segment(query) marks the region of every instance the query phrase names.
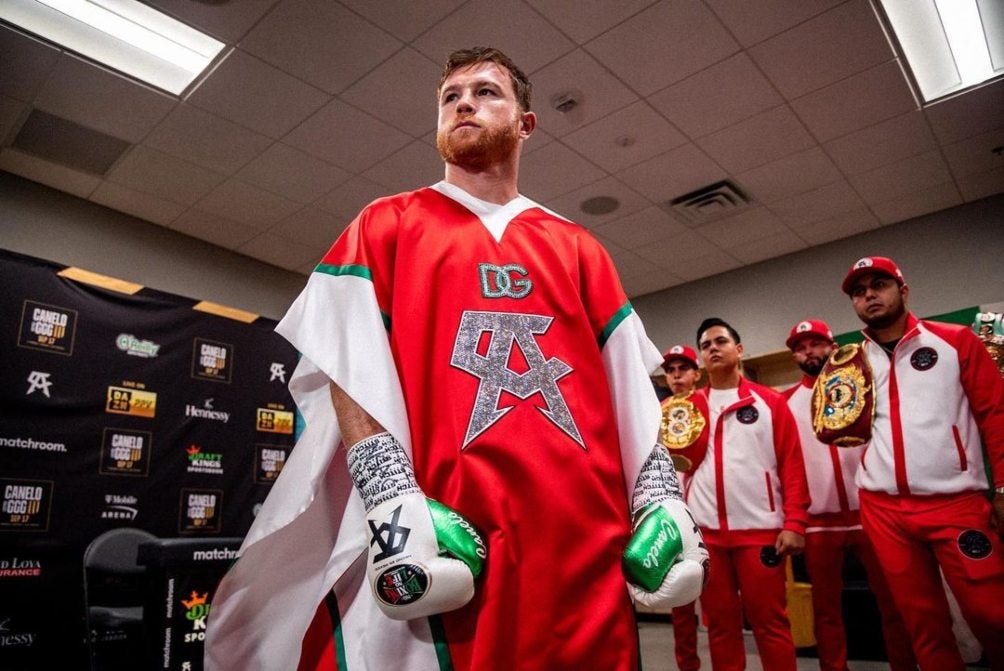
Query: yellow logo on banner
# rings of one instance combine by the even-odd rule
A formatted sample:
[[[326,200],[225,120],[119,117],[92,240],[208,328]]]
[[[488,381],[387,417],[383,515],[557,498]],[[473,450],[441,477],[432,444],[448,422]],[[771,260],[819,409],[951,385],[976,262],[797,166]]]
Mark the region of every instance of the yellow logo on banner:
[[[121,414],[150,418],[155,417],[157,393],[153,392],[109,385],[107,397],[106,412],[110,413]]]
[[[257,431],[264,432],[286,434],[293,435],[294,427],[294,416],[293,412],[282,410],[263,408],[257,408]]]

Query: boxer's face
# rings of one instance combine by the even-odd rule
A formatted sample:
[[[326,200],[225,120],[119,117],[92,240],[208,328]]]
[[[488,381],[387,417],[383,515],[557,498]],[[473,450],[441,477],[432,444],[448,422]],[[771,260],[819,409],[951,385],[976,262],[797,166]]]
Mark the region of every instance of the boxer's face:
[[[850,292],[853,307],[861,320],[870,327],[881,329],[892,325],[905,314],[908,288],[905,284],[901,286],[892,277],[879,273],[867,273],[859,277],[852,286]]]
[[[674,395],[687,392],[693,389],[697,382],[700,375],[699,370],[686,360],[682,359],[672,359],[665,365],[667,386],[669,387]]]
[[[793,358],[801,370],[811,377],[817,376],[831,353],[837,346],[833,343],[823,338],[816,336],[807,336],[795,341],[792,351]]]
[[[699,343],[703,365],[709,372],[718,371],[724,371],[738,367],[743,351],[743,346],[735,342],[727,329],[722,326],[713,326],[702,333]]]

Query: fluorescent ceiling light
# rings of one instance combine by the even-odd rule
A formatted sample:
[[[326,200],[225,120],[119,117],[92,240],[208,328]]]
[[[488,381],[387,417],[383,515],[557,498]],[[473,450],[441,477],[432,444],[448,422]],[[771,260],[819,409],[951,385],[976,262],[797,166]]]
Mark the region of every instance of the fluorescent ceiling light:
[[[1004,74],[1004,4],[998,0],[879,0],[894,31],[925,102],[929,102]]]
[[[0,18],[67,49],[174,94],[180,94],[205,70],[224,47],[223,43],[135,0],[1,0],[0,5]]]

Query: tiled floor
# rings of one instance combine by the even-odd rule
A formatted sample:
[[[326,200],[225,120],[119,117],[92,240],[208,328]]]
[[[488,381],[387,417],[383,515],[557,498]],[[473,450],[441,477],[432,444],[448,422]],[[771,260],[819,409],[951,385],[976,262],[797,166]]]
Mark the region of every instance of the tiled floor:
[[[674,655],[673,630],[669,623],[642,621],[639,625],[643,671],[677,671]],[[747,671],[764,671],[751,633],[747,632],[745,638],[747,657]],[[706,631],[698,631],[698,648],[702,670],[712,670],[708,650],[708,640]],[[888,671],[889,667],[885,662],[867,661],[849,661],[849,671]],[[797,657],[797,666],[800,671],[819,671],[818,658]]]

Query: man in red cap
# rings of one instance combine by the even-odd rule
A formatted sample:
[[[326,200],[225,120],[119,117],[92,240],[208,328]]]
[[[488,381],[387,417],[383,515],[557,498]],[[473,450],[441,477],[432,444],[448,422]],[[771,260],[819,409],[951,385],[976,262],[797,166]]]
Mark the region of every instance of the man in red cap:
[[[665,351],[662,367],[665,372],[666,385],[672,393],[672,397],[683,399],[691,395],[699,380],[700,374],[696,352],[686,345],[678,344]],[[697,650],[697,637],[698,619],[695,606],[695,602],[671,609],[674,637],[675,657],[679,671],[697,671],[700,667],[700,661]],[[674,460],[682,483],[686,486],[686,463]],[[673,398],[666,398],[662,404],[664,409],[673,402]]]
[[[744,615],[751,626],[764,669],[772,671],[794,671],[796,667],[795,649],[786,610],[784,557],[802,552],[809,499],[797,427],[784,398],[774,390],[746,379],[739,368],[743,350],[738,331],[721,319],[709,318],[699,326],[696,337],[710,384],[694,393],[693,398],[707,418],[707,452],[696,466],[685,490],[686,500],[708,547],[712,569],[700,602],[707,617],[710,654],[714,671],[740,671],[747,666],[742,632]]]
[[[857,488],[854,481],[864,446],[840,448],[820,442],[813,431],[811,401],[816,379],[832,351],[837,348],[831,330],[824,321],[808,319],[800,322],[792,328],[785,343],[804,375],[800,383],[783,392],[797,424],[811,500],[804,552],[805,562],[812,584],[813,621],[821,671],[847,671],[847,644],[841,609],[844,557],[852,551],[868,572],[869,582],[880,609],[886,650],[892,671],[912,671],[916,669],[916,661],[910,651],[910,641],[890,594],[872,549],[861,529]]]
[[[959,603],[963,616],[986,651],[994,669],[1004,668],[1004,548],[999,534],[1004,530],[1004,383],[980,340],[967,327],[919,320],[906,308],[910,290],[896,264],[886,257],[865,257],[854,263],[841,285],[865,326],[863,350],[874,376],[875,398],[872,434],[857,474],[862,525],[873,546],[912,641],[913,650],[922,669],[961,671],[965,668],[952,633],[950,611],[942,586],[939,568]]]

